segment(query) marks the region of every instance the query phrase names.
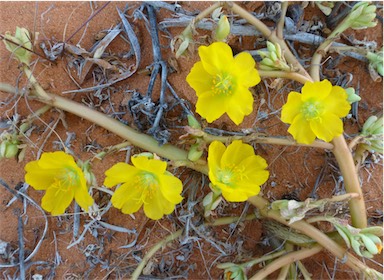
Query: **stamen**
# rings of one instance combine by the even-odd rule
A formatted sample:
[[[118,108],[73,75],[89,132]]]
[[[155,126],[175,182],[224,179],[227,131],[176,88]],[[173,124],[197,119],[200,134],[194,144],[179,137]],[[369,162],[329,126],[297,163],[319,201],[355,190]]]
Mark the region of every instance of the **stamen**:
[[[223,73],[219,74],[218,74],[213,78],[212,83],[212,89],[215,94],[220,95],[231,95],[232,93],[233,87],[233,83],[232,78],[230,75]]]

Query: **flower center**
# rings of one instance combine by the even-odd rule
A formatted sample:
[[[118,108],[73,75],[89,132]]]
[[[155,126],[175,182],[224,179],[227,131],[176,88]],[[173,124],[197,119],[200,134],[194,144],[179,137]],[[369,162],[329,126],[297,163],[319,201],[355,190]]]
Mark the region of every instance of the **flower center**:
[[[215,75],[212,82],[213,84],[212,89],[215,94],[220,95],[232,95],[233,87],[233,80],[231,76],[231,75],[224,73],[223,73]]]
[[[301,113],[302,113],[304,117],[307,121],[316,119],[320,117],[322,109],[322,107],[319,102],[313,101],[308,101],[304,103],[301,109]]]
[[[227,167],[219,170],[218,173],[218,180],[222,183],[231,187],[233,187],[236,183],[237,182],[242,179],[242,172],[235,166],[229,166]]]
[[[65,168],[65,170],[62,175],[61,177],[60,175],[59,182],[60,180],[62,186],[67,187],[65,188],[72,187],[78,185],[78,183],[79,179],[78,174],[75,169],[68,167],[70,168]]]
[[[139,184],[143,189],[141,200],[145,203],[147,203],[148,199],[151,199],[156,191],[159,183],[155,175],[151,173],[147,172],[142,172],[142,173],[138,175]]]

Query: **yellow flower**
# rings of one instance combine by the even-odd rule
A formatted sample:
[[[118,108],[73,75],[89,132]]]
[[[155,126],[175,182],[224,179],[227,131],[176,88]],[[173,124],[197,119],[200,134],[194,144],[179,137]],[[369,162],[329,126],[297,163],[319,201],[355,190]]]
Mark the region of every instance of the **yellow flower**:
[[[222,42],[216,42],[207,47],[202,45],[198,50],[201,61],[197,62],[191,70],[186,79],[188,83],[196,92],[198,99],[196,105],[196,112],[206,119],[210,123],[227,113],[231,120],[237,125],[243,121],[244,117],[250,114],[253,109],[253,97],[248,88],[254,86],[260,82],[260,77],[255,67],[255,61],[249,53],[243,52],[234,57],[231,48],[226,44]]]
[[[213,141],[209,147],[208,156],[209,178],[214,188],[221,190],[223,196],[227,201],[234,202],[239,202],[247,200],[250,197],[258,194],[260,190],[260,185],[266,182],[269,176],[269,172],[264,169],[268,167],[265,159],[255,154],[252,146],[248,144],[244,144],[241,140],[235,140],[226,148],[224,144],[218,141]]]
[[[88,192],[85,176],[80,167],[77,165],[72,156],[58,150],[57,152],[43,153],[40,159],[26,164],[25,168],[26,174],[24,180],[36,190],[46,190],[46,192],[42,199],[41,205],[43,209],[49,212],[53,215],[58,215],[63,214],[74,198],[79,205],[87,212],[88,208],[93,205],[94,201]]]
[[[130,214],[139,210],[144,203],[144,212],[147,217],[154,220],[158,220],[166,214],[172,213],[176,205],[182,201],[183,197],[180,195],[182,191],[182,182],[166,170],[167,163],[163,161],[149,158],[145,156],[135,156],[131,158],[133,166],[125,163],[117,163],[105,172],[106,176],[104,183],[105,187],[111,187],[121,183],[123,184],[116,190],[112,196],[111,201],[114,207],[121,209],[123,213]]]
[[[341,86],[333,86],[327,79],[320,82],[306,82],[302,89],[302,93],[294,92],[289,93],[287,103],[282,107],[281,120],[286,123],[291,124],[288,131],[298,143],[311,144],[317,137],[329,143],[333,138],[342,134],[343,130],[343,124],[340,118],[345,117],[349,112],[351,107],[347,99],[348,97],[346,92]]]

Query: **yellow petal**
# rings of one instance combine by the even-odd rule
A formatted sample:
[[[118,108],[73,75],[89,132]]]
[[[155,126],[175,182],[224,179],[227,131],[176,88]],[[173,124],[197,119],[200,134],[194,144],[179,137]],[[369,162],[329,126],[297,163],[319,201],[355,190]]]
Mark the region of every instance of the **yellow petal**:
[[[77,167],[77,165],[72,156],[65,153],[65,152],[61,151],[58,151],[54,152],[49,152],[43,153],[41,157],[38,162],[39,162],[39,166],[44,169],[54,169],[70,167]]]
[[[237,125],[238,125],[243,122],[244,117],[252,113],[253,109],[253,98],[252,94],[249,90],[242,87],[239,87],[236,91],[231,98],[230,103],[230,104],[227,108],[227,113],[231,120]]]
[[[247,200],[248,198],[256,195],[259,194],[260,190],[260,185],[255,184],[251,182],[245,182],[241,181],[237,183],[236,188],[233,195],[232,193],[229,201],[235,202],[239,202]],[[235,194],[237,194],[237,198],[235,198]]]
[[[323,105],[327,112],[331,113],[341,118],[347,116],[351,108],[350,104],[347,100],[348,97],[346,91],[342,87],[338,86],[333,86],[332,89],[331,93],[322,101]]]
[[[152,196],[148,198],[147,203],[144,204],[144,212],[147,217],[153,220],[157,220],[163,218],[164,214],[168,214],[172,213],[175,207],[175,204],[173,204],[167,201],[163,196],[161,192],[162,191],[157,191],[153,193],[152,192]]]
[[[226,149],[225,145],[222,143],[218,141],[213,141],[210,145],[208,151],[208,157],[207,162],[208,160],[209,176],[210,180],[217,180],[216,173],[219,170],[221,166],[221,159]]]
[[[288,131],[298,143],[309,144],[310,144],[315,140],[316,136],[312,130],[308,121],[306,121],[302,114],[300,114],[296,116],[288,130]]]
[[[242,52],[235,56],[234,61],[234,67],[236,70],[235,74],[239,79],[239,81],[241,85],[246,87],[247,88],[257,85],[261,80],[258,72],[255,68],[255,61],[249,53],[245,52]]]
[[[229,202],[242,202],[247,200],[249,196],[248,197],[245,193],[237,191],[231,191],[229,192],[225,190],[222,190],[222,196]]]
[[[164,171],[165,173],[167,167],[167,163],[161,160],[154,159],[150,159],[144,156],[140,156],[136,157],[132,157],[131,160],[134,166],[141,170],[150,172],[156,174],[164,174]]]
[[[125,163],[120,162],[114,165],[109,169],[105,172],[106,177],[104,183],[105,187],[112,187],[120,183],[132,181],[132,180],[137,174],[140,170],[133,166]]]
[[[112,196],[111,201],[114,207],[118,209],[121,209],[127,203],[135,203],[139,201],[141,201],[141,205],[142,203],[142,199],[143,190],[142,186],[138,185],[136,185],[133,181],[122,184],[117,190],[116,190]]]
[[[198,62],[196,63],[195,63],[190,72],[186,78],[186,80],[190,86],[194,89],[197,95],[198,96],[199,96],[204,93],[211,90],[213,86],[212,84],[213,78],[208,72],[206,72],[203,66],[202,62]]]
[[[229,45],[222,42],[216,42],[207,47],[205,46],[200,46],[198,49],[199,55],[204,68],[210,75],[215,75],[224,71],[227,71],[233,63],[233,55],[232,50]]]
[[[43,169],[39,166],[38,161],[32,161],[28,163],[27,163],[25,167],[26,174],[25,177],[25,181],[30,185],[36,190],[46,190],[54,181],[55,176],[62,170],[60,169],[51,169],[49,170]]]
[[[315,134],[318,138],[328,142],[332,141],[332,139],[342,134],[343,132],[343,124],[340,118],[337,116],[333,114],[327,113],[329,114],[325,114],[319,119],[311,120],[310,125],[311,128]]]
[[[217,95],[216,95],[212,92],[207,92],[199,96],[196,105],[196,112],[204,118],[210,123],[216,120],[220,117],[225,113],[227,109],[228,97]]]
[[[158,177],[160,185],[160,189],[165,199],[174,204],[177,204],[181,202],[183,198],[180,194],[181,194],[182,190],[182,184],[181,180],[172,175],[160,175]]]
[[[122,208],[121,209],[122,213],[127,214],[132,214],[136,212],[140,209],[143,204],[143,201],[139,199],[132,199],[124,203]]]
[[[55,215],[59,215],[63,214],[72,201],[74,197],[74,192],[73,188],[67,188],[59,187],[55,182],[52,186],[48,188],[45,194],[42,199],[41,205],[43,209],[55,216]]]
[[[227,167],[236,166],[238,165],[246,158],[254,155],[254,150],[252,146],[248,144],[244,144],[241,140],[235,140],[228,146],[223,154],[220,165],[223,168]]]
[[[269,173],[266,169],[268,165],[265,159],[259,156],[256,155],[245,158],[239,165],[239,169],[241,170],[245,170],[241,173],[242,182],[259,186],[263,184],[267,181],[269,177]]]
[[[302,104],[303,104],[302,100],[302,96],[300,93],[296,92],[290,92],[288,96],[288,99],[285,105],[283,105],[281,115],[281,120],[286,123],[291,124],[295,118],[300,112]]]
[[[306,82],[302,89],[302,101],[304,102],[309,101],[313,99],[317,100],[321,100],[327,97],[330,93],[332,89],[332,85],[328,80],[324,80],[320,82]]]
[[[75,187],[74,189],[75,191],[74,196],[76,201],[80,207],[86,211],[88,211],[90,206],[92,206],[94,202],[93,198],[92,197],[88,192],[88,190],[86,186],[81,186],[83,187]]]

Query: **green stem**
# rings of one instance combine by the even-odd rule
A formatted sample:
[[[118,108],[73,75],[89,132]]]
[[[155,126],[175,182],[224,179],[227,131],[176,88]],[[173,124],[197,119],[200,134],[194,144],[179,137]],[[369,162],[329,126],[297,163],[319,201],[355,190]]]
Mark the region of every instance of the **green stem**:
[[[277,252],[258,258],[256,258],[252,260],[245,263],[241,264],[241,266],[247,269],[248,268],[250,268],[255,265],[259,263],[271,260],[281,256],[287,253],[287,251],[286,250],[282,250]]]
[[[281,5],[280,18],[276,28],[276,34],[279,39],[284,39],[283,36],[283,32],[285,23],[285,19],[287,10],[289,3],[288,1],[284,1],[280,3],[282,4]]]
[[[343,176],[345,188],[348,193],[355,193],[359,194],[359,197],[351,199],[349,202],[349,207],[353,226],[359,228],[363,228],[367,227],[366,207],[365,206],[364,198],[360,184],[356,168],[355,167],[354,160],[343,135],[335,138],[332,142],[334,145],[333,153],[338,163],[341,172]]]
[[[304,278],[304,280],[311,280],[311,275],[306,268],[302,263],[301,261],[297,261],[298,268],[299,268]]]
[[[101,160],[107,155],[120,150],[127,147],[132,145],[129,141],[125,141],[123,142],[113,146],[108,147],[103,151],[95,155],[91,160],[97,159]]]
[[[335,147],[329,143],[316,140],[312,143],[308,145],[306,144],[300,144],[293,140],[285,138],[271,137],[266,137],[256,133],[250,135],[244,136],[217,136],[206,133],[203,132],[202,136],[205,142],[210,143],[214,141],[219,141],[225,143],[229,143],[235,140],[241,140],[244,142],[249,143],[253,142],[257,143],[277,145],[292,146],[314,147],[317,148],[332,150]]]
[[[285,266],[297,261],[314,255],[322,251],[323,247],[319,245],[315,245],[315,246],[311,248],[307,248],[292,252],[285,255],[273,261],[269,264],[260,270],[253,276],[249,279],[251,280],[255,280],[264,279],[269,275],[275,271]]]
[[[310,75],[313,79],[315,81],[319,81],[320,79],[320,70],[321,60],[324,55],[329,49],[330,48],[333,41],[338,38],[339,35],[347,29],[349,28],[349,24],[347,22],[348,15],[333,31],[322,44],[318,47],[316,51],[312,57],[310,69]]]
[[[152,257],[157,251],[163,247],[168,243],[176,239],[182,235],[183,231],[183,229],[181,229],[177,231],[176,232],[169,235],[165,238],[159,242],[148,251],[143,258],[140,263],[131,276],[130,280],[137,280],[141,274],[145,266]]]
[[[283,71],[274,71],[258,70],[260,77],[280,78],[282,78],[296,81],[302,84],[312,81],[312,80],[308,78],[308,77],[301,74],[300,73]]]

